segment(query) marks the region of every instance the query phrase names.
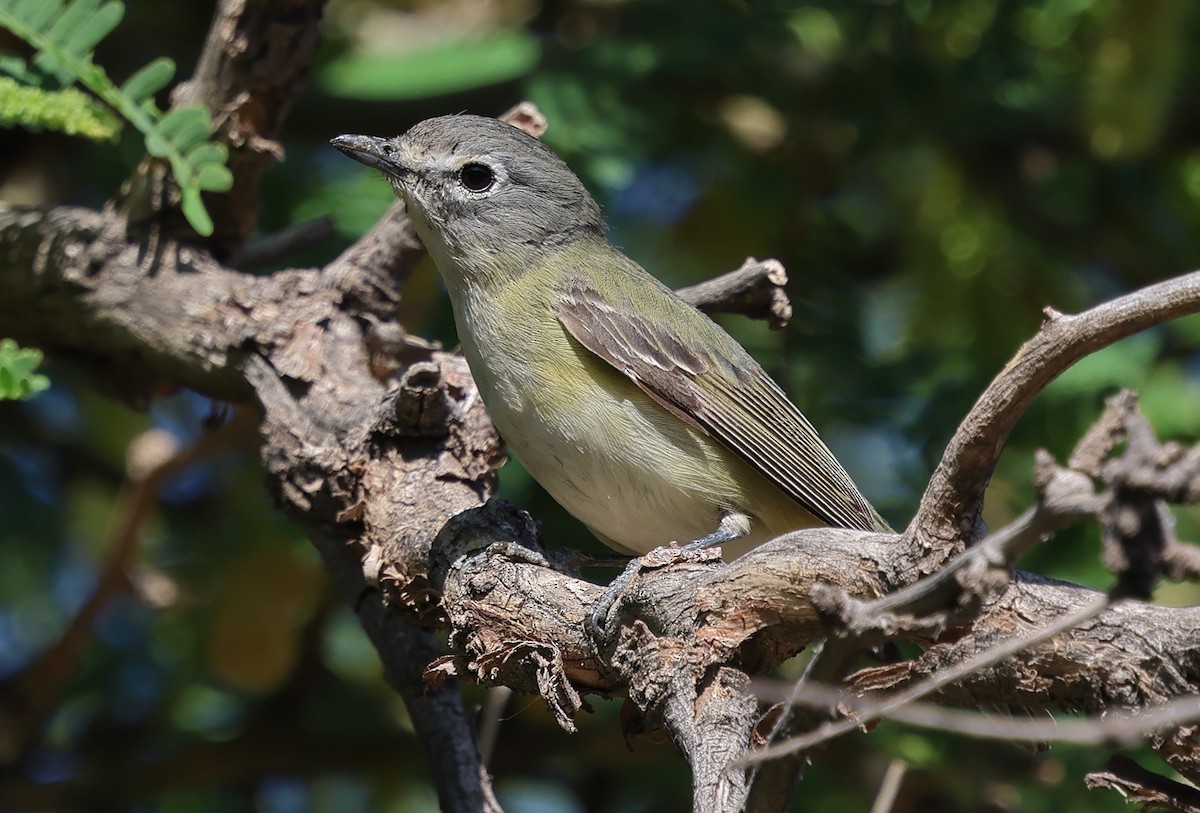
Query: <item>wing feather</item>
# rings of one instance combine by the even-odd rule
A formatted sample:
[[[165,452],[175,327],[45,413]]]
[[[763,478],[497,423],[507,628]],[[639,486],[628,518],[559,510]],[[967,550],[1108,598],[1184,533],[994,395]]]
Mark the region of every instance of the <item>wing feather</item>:
[[[619,308],[585,279],[570,276],[559,288],[555,311],[567,332],[586,349],[610,364],[677,417],[712,437],[749,464],[809,512],[830,526],[879,531],[887,528],[807,420],[770,377],[722,330],[701,314],[697,330],[718,332],[706,342],[688,342],[631,308]],[[664,288],[654,286],[655,307],[692,309]],[[682,314],[690,326],[697,313]]]

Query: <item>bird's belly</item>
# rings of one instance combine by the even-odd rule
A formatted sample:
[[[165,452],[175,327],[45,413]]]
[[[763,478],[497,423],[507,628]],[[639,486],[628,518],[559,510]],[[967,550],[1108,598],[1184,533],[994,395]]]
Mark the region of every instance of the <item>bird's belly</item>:
[[[692,462],[680,460],[678,456],[654,455],[652,442],[622,450],[577,440],[574,448],[565,454],[537,432],[512,434],[510,448],[531,474],[553,498],[609,545],[624,552],[641,554],[672,541],[687,542],[715,531],[723,512],[717,501],[680,486],[671,471],[678,472]]]
[[[686,542],[714,532],[723,512],[717,494],[709,498],[679,484],[689,468],[697,472],[706,462],[663,449],[653,440],[631,436],[629,447],[617,449],[608,443],[595,443],[585,437],[566,438],[542,426],[500,429],[514,454],[555,500],[610,545],[624,552],[639,554],[673,541]]]
[[[812,524],[807,514],[718,443],[665,410],[617,372],[590,377],[575,369],[566,375],[545,375],[533,367],[500,375],[488,372],[475,376],[491,415],[511,451],[546,491],[610,547],[637,555],[673,541],[685,543],[715,532],[723,516],[733,511],[751,517],[751,534],[726,547],[727,559],[785,530]]]

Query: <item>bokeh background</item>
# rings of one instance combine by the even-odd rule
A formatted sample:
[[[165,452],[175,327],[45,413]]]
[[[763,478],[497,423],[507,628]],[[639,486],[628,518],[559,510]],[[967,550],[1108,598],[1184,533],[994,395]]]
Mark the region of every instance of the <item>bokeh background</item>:
[[[463,111],[497,115],[522,98],[534,100],[551,122],[544,139],[568,160],[603,205],[616,243],[670,284],[683,285],[737,267],[746,255],[780,258],[790,271],[795,318],[782,333],[737,318],[725,322],[801,405],[872,500],[895,525],[907,522],[946,440],[984,386],[1038,325],[1043,306],[1071,312],[1200,264],[1200,9],[1187,0],[889,0],[872,3],[718,2],[587,0],[335,0],[328,5],[325,48],[282,136],[288,157],[264,179],[263,234],[312,218],[332,216],[337,235],[282,264],[322,264],[369,227],[392,200],[385,181],[326,146],[338,132],[393,135],[426,116]],[[332,596],[309,544],[272,508],[255,457],[253,417],[187,392],[166,393],[144,412],[106,397],[103,373],[49,361],[53,388],[30,402],[0,404],[0,810],[404,812],[436,808],[420,747],[352,615]],[[887,764],[901,758],[909,767],[895,811],[1082,811],[1123,809],[1118,797],[1083,790],[1081,779],[1111,752],[1056,746],[1046,754],[885,725],[828,747],[809,770],[794,810],[867,810]],[[539,700],[517,697],[507,703],[490,767],[509,813],[688,810],[688,773],[670,745],[621,735],[620,703],[597,701],[574,736],[558,731]],[[1029,504],[1032,452],[1042,446],[1063,458],[1115,389],[1134,386],[1160,435],[1195,441],[1200,432],[1199,319],[1186,319],[1127,340],[1081,363],[1049,388],[1020,423],[989,491],[986,518],[996,528]],[[48,133],[0,132],[0,199],[15,202],[101,206],[141,158],[137,138],[99,146]],[[118,81],[162,54],[191,70],[213,10],[211,3],[129,0],[125,22],[98,48],[97,59]],[[1095,528],[1066,532],[1021,563],[1026,569],[1106,587]],[[453,346],[454,328],[436,275],[426,263],[408,286],[402,320],[409,331]],[[555,543],[593,549],[597,545],[511,462],[502,472],[503,494],[533,512]],[[146,483],[145,462],[183,455],[170,477]],[[1195,604],[1195,586],[1163,585],[1156,601]],[[1195,509],[1177,512],[1183,537],[1198,537]]]

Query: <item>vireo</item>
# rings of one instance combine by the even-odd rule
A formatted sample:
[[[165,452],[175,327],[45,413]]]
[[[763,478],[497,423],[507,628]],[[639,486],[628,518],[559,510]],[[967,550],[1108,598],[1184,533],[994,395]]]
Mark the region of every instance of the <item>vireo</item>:
[[[343,134],[331,142],[352,158],[382,171],[400,198],[448,288],[463,351],[486,407],[509,448],[547,492],[605,543],[620,552],[641,554],[675,540],[720,544],[727,559],[786,531],[820,524],[865,530],[888,529],[800,411],[734,339],[608,242],[600,210],[579,179],[550,148],[515,127],[495,119],[456,114],[423,121],[395,139]]]

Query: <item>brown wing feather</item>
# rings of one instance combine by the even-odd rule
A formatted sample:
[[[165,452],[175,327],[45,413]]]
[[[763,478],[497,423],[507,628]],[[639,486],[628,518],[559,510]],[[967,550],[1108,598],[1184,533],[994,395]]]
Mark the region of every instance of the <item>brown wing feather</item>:
[[[831,526],[880,531],[888,527],[861,494],[808,421],[758,365],[746,356],[735,361],[717,352],[698,351],[685,345],[678,337],[642,315],[614,307],[595,287],[580,279],[568,279],[560,290],[555,313],[569,334],[584,347],[617,369],[668,411],[726,446],[823,522]],[[666,307],[691,307],[679,301]],[[673,296],[664,288],[659,295]]]

